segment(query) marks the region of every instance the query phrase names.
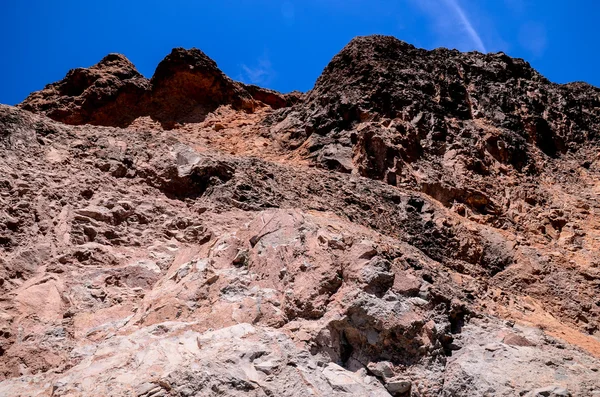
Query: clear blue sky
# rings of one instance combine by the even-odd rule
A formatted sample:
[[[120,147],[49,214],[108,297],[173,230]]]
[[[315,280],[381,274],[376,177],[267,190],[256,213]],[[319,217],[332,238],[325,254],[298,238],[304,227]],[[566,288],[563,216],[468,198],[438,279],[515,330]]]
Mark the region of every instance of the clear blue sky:
[[[15,104],[24,99],[27,94],[62,78],[70,68],[91,66],[111,51],[125,54],[145,76],[150,77],[159,61],[174,47],[198,47],[216,61],[222,70],[233,78],[286,92],[296,89],[304,92],[310,89],[326,64],[353,36],[379,33],[392,35],[425,49],[443,46],[462,50],[503,51],[512,56],[524,58],[552,81],[565,82],[583,80],[600,87],[600,0],[301,0],[278,1],[272,0],[118,0],[0,0],[0,31],[2,54],[0,58],[0,103]]]

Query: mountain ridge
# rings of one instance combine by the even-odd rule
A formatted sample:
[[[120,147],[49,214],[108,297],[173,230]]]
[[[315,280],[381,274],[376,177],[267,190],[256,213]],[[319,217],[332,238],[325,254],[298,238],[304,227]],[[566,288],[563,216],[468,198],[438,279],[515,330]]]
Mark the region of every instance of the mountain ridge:
[[[201,50],[175,49],[160,63],[153,78],[146,80],[124,56],[111,54],[89,69],[76,69],[15,107],[0,106],[0,290],[5,297],[0,304],[0,394],[10,396],[124,395],[153,396],[267,395],[452,396],[593,396],[600,392],[599,214],[600,170],[600,89],[585,84],[552,84],[526,62],[499,54],[461,53],[450,49],[422,50],[394,38],[376,35],[355,38],[330,61],[310,92],[283,94],[230,80]]]

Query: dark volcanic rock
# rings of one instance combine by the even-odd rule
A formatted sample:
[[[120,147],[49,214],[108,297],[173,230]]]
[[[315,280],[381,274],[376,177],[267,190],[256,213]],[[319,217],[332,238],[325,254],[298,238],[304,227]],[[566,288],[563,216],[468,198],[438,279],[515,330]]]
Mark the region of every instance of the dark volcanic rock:
[[[399,119],[414,126],[426,138],[429,133],[439,140],[448,132],[450,120],[462,122],[480,119],[490,125],[503,129],[503,133],[513,132],[530,143],[534,143],[548,155],[555,155],[578,143],[597,138],[596,130],[600,119],[600,112],[597,108],[600,100],[600,89],[584,84],[556,85],[548,81],[523,60],[511,58],[503,53],[490,54],[466,53],[441,48],[431,51],[420,49],[390,36],[368,36],[353,39],[327,66],[302,104],[297,107],[305,124],[306,134],[316,133],[321,135],[349,129],[357,122]],[[569,115],[567,120],[562,119],[561,115]]]
[[[320,167],[345,172],[353,172],[394,185],[412,186],[434,197],[449,207],[456,201],[479,214],[497,214],[504,190],[492,181],[514,171],[524,176],[539,174],[550,160],[597,140],[600,127],[600,89],[581,83],[559,85],[551,83],[522,60],[510,58],[504,54],[463,53],[448,49],[422,50],[392,37],[368,36],[353,39],[327,66],[313,88],[301,102],[270,117],[271,136],[290,150],[299,149],[299,153]]]

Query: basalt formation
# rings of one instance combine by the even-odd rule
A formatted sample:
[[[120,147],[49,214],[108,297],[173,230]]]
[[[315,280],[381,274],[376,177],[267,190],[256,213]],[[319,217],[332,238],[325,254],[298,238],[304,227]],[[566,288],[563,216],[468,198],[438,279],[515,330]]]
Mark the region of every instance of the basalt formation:
[[[523,61],[506,55],[419,49],[389,36],[356,37],[331,60],[310,92],[284,94],[230,80],[201,50],[173,49],[148,80],[123,55],[111,54],[90,68],[71,70],[64,79],[33,93],[17,107],[0,106],[0,396],[600,396],[600,89],[584,83],[553,84]]]

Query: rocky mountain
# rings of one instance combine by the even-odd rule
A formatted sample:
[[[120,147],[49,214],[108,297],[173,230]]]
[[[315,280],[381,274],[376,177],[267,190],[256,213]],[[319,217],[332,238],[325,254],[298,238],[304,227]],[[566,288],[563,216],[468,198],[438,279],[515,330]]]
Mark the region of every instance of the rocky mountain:
[[[524,61],[501,54],[462,53],[445,49],[422,50],[391,37],[371,36],[354,39],[329,63],[310,92],[283,94],[231,80],[200,50],[175,49],[158,66],[152,79],[145,79],[124,56],[112,53],[90,68],[71,70],[64,79],[32,94],[17,107],[0,105],[0,396],[600,396],[600,161],[600,90],[584,83],[553,84]]]

